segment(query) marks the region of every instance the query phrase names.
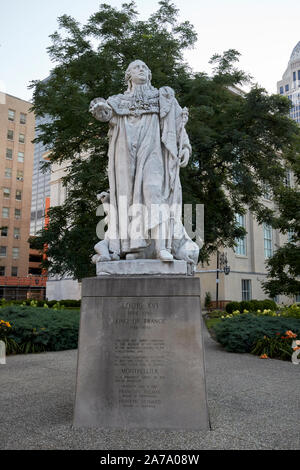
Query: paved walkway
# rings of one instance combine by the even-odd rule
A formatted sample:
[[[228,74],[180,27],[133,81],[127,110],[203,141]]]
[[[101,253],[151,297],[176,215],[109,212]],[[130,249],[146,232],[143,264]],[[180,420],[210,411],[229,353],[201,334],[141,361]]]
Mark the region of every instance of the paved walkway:
[[[74,394],[77,353],[73,351],[13,356],[7,358],[7,366],[0,365],[0,449],[96,449],[100,450],[135,449],[145,450],[158,449],[174,450],[203,449],[299,449],[300,423],[300,366],[277,360],[262,360],[254,356],[226,353],[205,333],[208,402],[212,427],[211,432],[203,433],[193,432],[139,431],[75,430],[71,428]]]

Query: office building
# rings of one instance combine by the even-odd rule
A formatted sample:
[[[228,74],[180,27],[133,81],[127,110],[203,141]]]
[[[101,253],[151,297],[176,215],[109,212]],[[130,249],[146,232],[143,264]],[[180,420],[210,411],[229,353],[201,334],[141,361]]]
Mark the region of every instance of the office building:
[[[0,237],[0,297],[11,298],[28,298],[28,291],[32,292],[39,291],[43,286],[41,280],[29,274],[29,253],[30,249],[28,241],[29,235],[32,179],[34,146],[32,142],[34,138],[35,120],[34,114],[30,112],[31,103],[2,92],[0,103],[0,216],[1,220]]]

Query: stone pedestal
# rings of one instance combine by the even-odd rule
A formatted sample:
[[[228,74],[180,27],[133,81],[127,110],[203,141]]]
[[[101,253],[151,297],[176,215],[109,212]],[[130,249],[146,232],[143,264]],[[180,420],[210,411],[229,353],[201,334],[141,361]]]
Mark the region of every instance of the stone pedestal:
[[[209,428],[205,386],[205,376],[202,335],[202,322],[200,306],[200,280],[194,277],[174,276],[106,277],[88,278],[83,280],[80,333],[74,423],[75,427],[94,427],[128,429],[205,430]]]

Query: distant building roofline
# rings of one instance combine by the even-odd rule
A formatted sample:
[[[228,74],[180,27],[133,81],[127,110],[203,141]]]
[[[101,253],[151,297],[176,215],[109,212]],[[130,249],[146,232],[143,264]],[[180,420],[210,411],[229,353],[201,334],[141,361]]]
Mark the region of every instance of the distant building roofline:
[[[30,101],[17,97],[8,93],[4,93],[3,91],[4,96],[5,95],[13,98],[27,103],[32,105],[33,103]]]

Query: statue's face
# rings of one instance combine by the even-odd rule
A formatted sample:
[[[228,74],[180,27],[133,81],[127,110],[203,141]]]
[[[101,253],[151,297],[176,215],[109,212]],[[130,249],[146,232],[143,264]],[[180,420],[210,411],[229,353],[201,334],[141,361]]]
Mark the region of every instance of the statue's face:
[[[133,83],[138,84],[144,84],[147,82],[148,76],[148,68],[145,63],[139,60],[133,62],[130,66],[131,79]]]

